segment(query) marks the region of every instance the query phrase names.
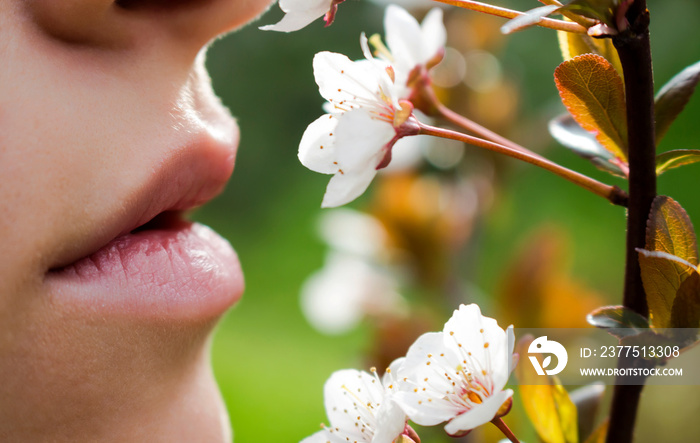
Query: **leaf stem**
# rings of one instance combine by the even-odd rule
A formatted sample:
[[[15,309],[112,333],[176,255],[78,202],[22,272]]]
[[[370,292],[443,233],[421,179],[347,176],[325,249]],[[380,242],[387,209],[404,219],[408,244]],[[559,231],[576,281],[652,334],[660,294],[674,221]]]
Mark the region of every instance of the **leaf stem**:
[[[490,421],[513,443],[520,443],[517,438],[510,429],[501,418],[501,416]]]
[[[645,0],[636,0],[625,15],[631,24],[629,28],[613,38],[613,43],[618,52],[623,69],[626,94],[629,156],[629,198],[627,227],[625,275],[623,305],[633,310],[643,316],[648,318],[648,310],[636,248],[644,248],[646,235],[646,225],[652,202],[656,194],[654,103],[654,90],[649,32],[649,14]],[[612,443],[632,443],[637,410],[641,393],[644,385],[642,380],[639,385],[616,385],[613,394],[608,432],[605,442]],[[629,367],[635,363],[629,359],[620,358],[617,367]]]
[[[429,135],[459,141],[498,153],[538,166],[563,178],[608,200],[615,205],[625,206],[627,202],[627,196],[625,192],[616,186],[610,186],[584,175],[566,168],[542,157],[526,152],[486,140],[450,130],[431,126],[418,122],[420,129],[419,134]]]
[[[505,8],[494,6],[479,2],[470,0],[433,0],[438,2],[455,6],[475,11],[489,14],[505,18],[512,19],[526,14],[522,12]],[[588,29],[577,23],[548,18],[544,18],[536,25],[538,26],[568,32],[586,34]]]

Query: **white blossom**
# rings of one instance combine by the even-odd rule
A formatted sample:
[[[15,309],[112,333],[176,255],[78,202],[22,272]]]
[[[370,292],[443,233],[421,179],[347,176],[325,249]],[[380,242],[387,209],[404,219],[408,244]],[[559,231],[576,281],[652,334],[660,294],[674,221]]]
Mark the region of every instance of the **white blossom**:
[[[352,201],[364,192],[380,168],[387,165],[391,158],[391,150],[395,142],[404,136],[418,134],[418,126],[412,122],[412,106],[406,102],[399,103],[399,99],[393,80],[393,67],[371,57],[366,38],[363,34],[361,41],[366,60],[352,61],[342,54],[323,52],[316,54],[313,64],[315,77],[320,93],[328,102],[326,109],[330,111],[309,125],[303,135],[300,143],[298,156],[303,165],[316,172],[333,174],[322,203],[322,207],[336,207]]]
[[[513,351],[514,341],[512,326],[505,331],[499,327],[494,319],[482,316],[478,305],[461,305],[445,325],[442,332],[424,334],[410,347],[400,375],[407,381],[396,395],[396,400],[411,420],[420,425],[431,426],[447,421],[446,432],[451,435],[460,435],[507,412],[513,391],[504,388],[514,365]]]
[[[396,72],[396,83],[402,87],[406,87],[411,72],[418,68],[429,68],[435,65],[443,55],[446,42],[446,29],[443,23],[443,11],[439,8],[433,8],[426,16],[421,25],[410,13],[397,5],[389,5],[386,10],[384,19],[385,37],[390,53],[386,55],[391,60]]]
[[[322,430],[305,439],[300,443],[345,443],[349,442],[366,443],[391,443],[404,432],[406,425],[406,416],[392,399],[393,392],[399,388],[393,375],[402,363],[400,359],[395,361],[381,380],[378,375],[352,369],[339,370],[333,373],[324,386],[324,403],[330,426],[324,426]]]
[[[261,30],[268,30],[284,32],[289,32],[296,31],[303,28],[323,15],[327,26],[331,24],[334,18],[337,7],[343,0],[279,0],[279,7],[285,12],[285,16],[277,23],[260,27]]]
[[[322,268],[306,279],[301,291],[301,303],[302,311],[310,324],[320,331],[327,334],[339,334],[349,331],[367,316],[402,315],[406,312],[406,302],[399,293],[399,282],[392,270],[386,266],[389,253],[388,235],[383,225],[375,218],[367,214],[344,208],[338,208],[323,213],[319,225],[321,237],[330,248]]]

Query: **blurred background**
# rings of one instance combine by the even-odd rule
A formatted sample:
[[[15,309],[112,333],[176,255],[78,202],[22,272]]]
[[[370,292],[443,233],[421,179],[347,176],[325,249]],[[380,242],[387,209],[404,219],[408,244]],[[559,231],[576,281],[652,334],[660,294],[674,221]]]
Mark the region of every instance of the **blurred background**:
[[[326,30],[320,20],[293,34],[258,31],[257,26],[276,22],[282,15],[276,5],[259,21],[213,44],[207,59],[215,89],[239,121],[242,137],[235,173],[225,193],[192,216],[228,237],[238,252],[245,271],[247,288],[243,300],[223,320],[213,341],[214,369],[229,410],[236,442],[295,442],[318,430],[320,422],[327,422],[323,405],[322,385],[333,371],[344,368],[382,368],[393,358],[402,355],[415,337],[426,330],[439,330],[459,303],[476,302],[503,327],[585,327],[584,315],[596,306],[621,303],[625,224],[624,210],[535,167],[477,152],[476,148],[420,142],[423,155],[406,168],[379,176],[364,196],[347,206],[366,215],[320,210],[320,203],[329,177],[306,170],[297,160],[297,145],[306,126],[321,114],[323,101],[314,82],[311,61],[316,52],[328,50],[360,59],[359,34],[382,33],[383,3],[353,0],[342,3],[335,24]],[[441,97],[452,108],[565,166],[624,188],[624,181],[606,174],[553,141],[547,130],[547,121],[564,112],[553,81],[553,70],[562,61],[555,32],[537,28],[505,37],[498,32],[503,20],[446,7],[449,53],[435,75]],[[655,77],[658,88],[686,66],[700,60],[700,39],[697,32],[700,4],[697,0],[650,0]],[[638,442],[694,442],[700,428],[695,416],[700,407],[700,387],[665,386],[645,389],[638,429]],[[368,265],[344,267],[363,273],[364,295],[339,282],[340,305],[357,299],[354,318],[319,318],[311,293],[302,311],[301,292],[334,292],[322,278],[348,255]],[[700,199],[697,195],[700,164],[666,172],[659,180],[659,192],[676,198],[698,224],[700,219]],[[695,96],[659,146],[659,150],[700,148],[700,97]],[[521,411],[517,391],[514,410],[505,420],[523,441],[538,441]],[[433,4],[427,0],[403,2],[420,19]],[[540,5],[535,1],[498,0],[497,4],[524,10]],[[472,434],[472,441],[496,441],[499,433],[490,425],[485,432]],[[440,436],[420,432],[425,442],[450,441]],[[310,284],[308,278],[323,268],[324,272]]]

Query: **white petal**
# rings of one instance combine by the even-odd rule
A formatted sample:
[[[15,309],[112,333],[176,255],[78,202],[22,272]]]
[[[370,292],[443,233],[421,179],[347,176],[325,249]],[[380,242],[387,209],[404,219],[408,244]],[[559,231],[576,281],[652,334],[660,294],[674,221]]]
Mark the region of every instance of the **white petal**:
[[[422,43],[422,35],[420,26],[415,18],[404,9],[395,5],[389,5],[386,10],[384,22],[386,41],[397,66],[409,72],[414,67],[421,62],[419,59],[421,53]]]
[[[292,32],[303,28],[318,18],[326,14],[330,8],[331,1],[327,0],[280,0],[279,4],[281,9],[287,14],[276,24],[263,26],[258,29],[285,32]]]
[[[385,373],[382,380],[384,385],[386,389],[393,390],[397,389],[396,384],[401,384],[401,375],[403,371],[403,366],[405,362],[406,358],[405,357],[401,357],[396,359],[390,364]],[[392,388],[388,387],[392,384]]]
[[[366,289],[363,284],[358,285],[356,279],[365,280],[364,273],[369,272],[367,265],[358,260],[346,255],[335,254],[330,256],[324,268],[308,277],[301,289],[301,307],[306,318],[316,329],[327,334],[340,334],[346,332],[359,323],[363,316],[363,303]]]
[[[499,327],[495,320],[481,315],[479,307],[475,304],[461,306],[446,323],[444,329],[445,339],[461,346],[460,349],[470,352],[473,369],[486,371],[486,381],[492,386],[486,385],[491,390],[501,389],[506,383],[512,355],[507,353],[508,341],[505,331]]]
[[[435,56],[445,46],[447,37],[446,33],[446,29],[443,22],[443,11],[439,8],[433,8],[426,16],[423,21],[421,27],[423,42],[423,50],[421,63],[425,63]]]
[[[371,434],[363,433],[361,426],[357,426],[357,422],[363,422],[373,434],[376,424],[375,409],[383,402],[384,392],[383,387],[376,377],[368,373],[351,369],[335,371],[324,385],[324,401],[328,418],[332,428],[339,428],[341,434],[345,437],[350,437],[350,441],[356,440],[371,442]]]
[[[320,52],[315,55],[313,61],[314,76],[321,96],[336,106],[356,106],[358,99],[374,102],[378,101],[379,85],[379,73],[376,65],[366,60],[352,61],[344,55],[331,52]]]
[[[433,426],[451,419],[459,414],[462,410],[447,402],[436,402],[433,396],[417,393],[414,394],[407,391],[402,391],[395,394],[394,398],[396,402],[411,420],[417,424],[424,426]]]
[[[376,170],[369,168],[359,173],[351,174],[337,174],[332,177],[327,187],[322,203],[322,208],[329,208],[343,205],[352,201],[361,195],[367,188],[376,174]]]
[[[334,145],[335,137],[332,135],[338,123],[338,119],[330,114],[327,114],[320,117],[309,125],[305,131],[300,142],[298,156],[301,163],[308,168],[316,172],[328,174],[336,173],[338,169],[336,162],[336,157]]]
[[[385,397],[384,401],[379,409],[376,416],[377,421],[374,436],[370,443],[392,443],[402,432],[405,428],[407,416],[403,411],[392,399]]]
[[[514,328],[512,324],[506,329],[507,339],[507,351],[508,355],[513,356],[514,347],[515,343]],[[508,360],[510,362],[508,370],[508,376],[514,370],[517,363],[517,361],[514,357]]]
[[[459,415],[450,421],[445,427],[445,431],[450,435],[454,435],[462,431],[466,431],[471,430],[481,425],[489,422],[493,419],[500,408],[506,400],[512,396],[513,391],[509,389],[497,393],[491,397],[489,397],[482,403],[476,406],[470,410],[464,413]]]
[[[383,158],[386,145],[393,139],[396,133],[392,123],[375,118],[370,112],[364,109],[358,109],[346,113],[341,116],[335,131],[336,138],[335,147],[339,167],[346,173],[351,172],[360,172],[366,169],[375,169]]]
[[[319,224],[319,229],[321,237],[332,249],[352,255],[363,257],[369,261],[382,256],[386,251],[388,240],[388,234],[383,224],[377,219],[369,214],[345,208],[323,211]]]
[[[400,391],[395,396],[396,400],[411,420],[418,424],[426,426],[432,426],[450,419],[459,413],[461,409],[448,401],[443,399],[446,392],[453,389],[451,382],[443,375],[447,372],[452,374],[459,362],[455,354],[444,347],[443,333],[425,333],[411,346],[401,367],[400,372],[401,377],[409,380],[400,385]]]
[[[310,436],[303,439],[300,443],[340,443],[344,441],[334,436],[324,429],[315,433]]]

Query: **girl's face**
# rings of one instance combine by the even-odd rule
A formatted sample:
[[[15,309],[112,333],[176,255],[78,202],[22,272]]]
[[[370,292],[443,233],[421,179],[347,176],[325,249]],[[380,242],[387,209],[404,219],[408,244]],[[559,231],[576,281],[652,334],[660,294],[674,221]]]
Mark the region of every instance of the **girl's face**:
[[[207,344],[214,322],[239,298],[244,285],[237,258],[228,243],[206,227],[182,221],[181,212],[209,201],[223,188],[232,171],[238,142],[238,127],[213,94],[203,64],[202,47],[219,34],[242,25],[260,13],[271,0],[0,0],[0,381],[0,441],[229,441],[226,414],[208,364]]]

